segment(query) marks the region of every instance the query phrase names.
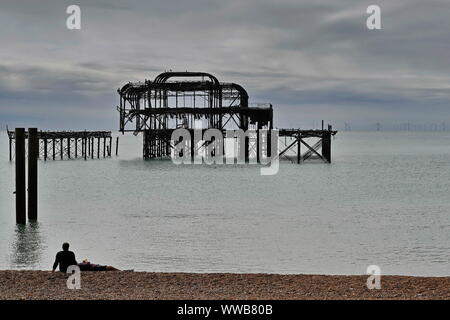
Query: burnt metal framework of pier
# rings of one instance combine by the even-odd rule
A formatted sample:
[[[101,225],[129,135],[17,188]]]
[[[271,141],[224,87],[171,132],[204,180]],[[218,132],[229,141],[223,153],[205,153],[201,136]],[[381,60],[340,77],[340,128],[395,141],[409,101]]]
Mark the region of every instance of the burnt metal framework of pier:
[[[37,135],[39,143],[39,158],[45,160],[58,160],[84,158],[85,160],[103,157],[110,157],[112,150],[112,136],[110,131],[38,131]],[[12,161],[14,153],[13,150],[15,142],[15,132],[8,130],[9,144],[9,160]],[[28,139],[28,132],[25,132],[25,138]]]
[[[120,132],[126,132],[143,133],[143,159],[169,157],[176,141],[171,141],[172,132],[178,128],[187,129],[194,137],[194,129],[199,128],[198,122],[201,122],[201,129],[219,129],[225,136],[226,130],[240,129],[244,131],[251,130],[255,134],[245,137],[245,158],[247,162],[252,155],[259,163],[259,130],[268,130],[265,152],[266,156],[271,156],[270,143],[270,132],[273,128],[273,109],[271,104],[249,104],[249,96],[243,87],[235,83],[222,83],[214,76],[208,73],[198,72],[166,72],[157,76],[153,81],[149,80],[142,82],[128,83],[118,90],[120,97],[120,105],[116,107],[120,115]],[[315,130],[283,129],[279,130],[280,137],[289,138],[289,144],[278,153],[280,157],[289,158],[288,154],[297,146],[298,162],[310,158],[317,157],[327,162],[331,162],[331,136],[337,133],[329,126],[328,130]],[[191,140],[190,145],[192,155],[209,143],[205,142],[199,147]],[[311,146],[305,141],[309,138],[318,138],[319,142]],[[302,155],[299,150],[301,145],[305,146],[307,151]]]
[[[333,128],[329,124],[328,129],[316,130],[285,129],[280,129],[279,134],[280,139],[279,143],[283,145],[279,151],[279,158],[287,160],[299,164],[304,161],[310,159],[320,159],[331,164],[331,138],[338,132],[331,129]],[[309,142],[315,139],[315,143],[313,144]],[[306,150],[302,154],[302,146]]]

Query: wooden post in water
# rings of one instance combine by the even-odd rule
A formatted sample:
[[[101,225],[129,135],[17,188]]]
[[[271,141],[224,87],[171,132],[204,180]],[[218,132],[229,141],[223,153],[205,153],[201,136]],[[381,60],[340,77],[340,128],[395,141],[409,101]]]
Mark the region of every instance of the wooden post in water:
[[[190,148],[191,158],[192,164],[193,164],[195,160],[196,150],[195,151],[196,147],[195,138],[194,129],[191,136]],[[215,143],[214,140],[211,140],[211,144],[213,144]]]
[[[116,140],[116,156],[118,156],[118,151],[119,141],[119,137],[117,137]]]
[[[297,139],[297,163],[300,164],[301,162],[301,138],[300,133]]]
[[[9,160],[11,163],[12,159],[12,138],[9,137]]]
[[[75,158],[79,157],[78,156],[78,137],[75,137]]]
[[[70,148],[71,140],[70,138],[67,138],[67,149],[68,159],[72,158],[71,157],[71,152]]]
[[[323,132],[322,141],[322,156],[326,159],[328,163],[331,163],[331,126],[329,126],[327,131],[325,131]]]
[[[47,144],[47,140],[45,137],[44,142],[44,161],[48,160],[47,159],[47,153],[48,151],[47,152],[48,147]]]
[[[55,138],[53,138],[52,141],[52,157],[54,161],[56,157],[56,152],[55,148],[56,144],[55,142]]]
[[[38,164],[39,144],[38,133],[37,128],[29,128],[28,131],[28,220],[37,220],[38,208]]]
[[[256,152],[257,162],[259,165],[260,161],[260,154],[262,150],[261,151],[260,144],[260,125],[258,121],[258,129],[256,131]]]
[[[63,138],[61,138],[60,141],[60,157],[62,161],[63,159]]]
[[[99,159],[100,153],[100,139],[98,136],[97,141],[97,159]]]
[[[106,137],[104,137],[103,142],[103,156],[105,159],[106,155]]]
[[[86,137],[83,139],[84,143],[84,160],[87,160],[87,139]]]
[[[109,149],[108,153],[109,157],[111,157],[112,147],[112,136],[110,136],[109,139]]]
[[[91,159],[94,159],[94,138],[91,138]]]
[[[26,224],[26,197],[25,182],[26,178],[25,161],[25,128],[15,128],[15,167],[16,199],[16,223],[21,224]]]
[[[249,138],[246,134],[244,138],[245,155],[245,163],[248,163],[249,161]]]

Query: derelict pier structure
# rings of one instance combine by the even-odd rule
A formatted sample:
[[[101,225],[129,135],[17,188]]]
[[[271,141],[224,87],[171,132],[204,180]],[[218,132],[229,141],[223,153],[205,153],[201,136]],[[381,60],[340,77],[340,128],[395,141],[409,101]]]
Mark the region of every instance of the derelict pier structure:
[[[241,129],[245,132],[249,131],[253,133],[246,137],[244,141],[245,159],[256,158],[258,163],[261,151],[267,156],[271,156],[270,143],[263,143],[271,140],[270,132],[273,128],[273,108],[271,104],[249,104],[249,97],[245,89],[240,84],[219,82],[217,78],[209,73],[197,72],[166,72],[157,76],[153,81],[149,80],[142,82],[128,83],[118,90],[120,97],[120,103],[117,109],[120,115],[120,129],[121,133],[132,132],[136,135],[142,132],[143,136],[143,159],[163,158],[171,155],[171,150],[177,142],[171,140],[172,133],[175,129],[183,128],[189,131],[194,138],[194,129],[219,129],[225,136],[227,130],[234,130]],[[310,158],[319,158],[327,162],[331,162],[331,139],[336,133],[329,125],[327,129],[317,130],[279,129],[279,141],[278,156],[298,163]],[[268,130],[266,141],[261,144],[267,148],[259,151],[259,130]],[[197,144],[192,139],[190,146],[192,155],[199,152],[208,142]],[[315,143],[308,142],[310,138],[317,139]],[[301,146],[305,147],[305,153],[301,152]]]

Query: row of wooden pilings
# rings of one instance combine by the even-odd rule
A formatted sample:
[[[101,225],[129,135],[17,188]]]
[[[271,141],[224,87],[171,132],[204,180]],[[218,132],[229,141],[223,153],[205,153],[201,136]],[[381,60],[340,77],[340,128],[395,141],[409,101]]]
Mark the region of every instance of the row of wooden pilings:
[[[37,220],[38,208],[38,167],[37,163],[39,154],[39,141],[37,128],[29,128],[28,133],[28,200],[27,202],[26,181],[26,168],[25,145],[25,128],[15,128],[15,180],[16,188],[15,192],[16,196],[16,223],[21,224],[26,224],[26,205],[28,202],[28,220]]]
[[[27,136],[24,128],[16,128],[14,137],[15,143],[15,185],[16,223],[21,224],[26,224],[27,212],[27,203],[28,205],[28,220],[36,221],[38,216],[38,161],[40,152],[38,128],[29,128]],[[82,141],[82,154],[86,160],[88,155],[94,159],[94,138],[84,138]],[[106,149],[106,138],[104,138],[103,149],[103,156],[106,156],[106,150],[111,157],[112,137],[110,137],[109,145]],[[47,139],[44,139],[44,160],[47,160]],[[97,140],[97,159],[100,155],[100,139]],[[61,160],[63,157],[63,138],[60,142]],[[76,138],[75,143],[75,157],[79,156],[77,148],[78,142]],[[55,139],[53,139],[53,159],[56,159],[55,148]],[[68,158],[70,158],[70,141],[68,138],[67,147],[69,148],[67,151]],[[28,157],[26,157],[26,138],[28,138]],[[116,155],[118,155],[118,143],[119,138],[117,136],[116,145]],[[10,162],[12,158],[11,149],[11,137],[10,140]],[[26,170],[26,162],[28,159],[28,173]],[[28,188],[25,186],[28,181]]]
[[[111,156],[112,148],[112,137],[107,138],[107,137],[100,138],[98,137],[86,137],[80,138],[74,137],[76,138],[56,138],[44,139],[44,152],[43,157],[45,162],[49,158],[48,151],[48,140],[50,140],[52,145],[52,159],[55,160],[56,158],[56,148],[57,140],[59,140],[60,150],[60,157],[62,161],[64,154],[64,140],[67,140],[66,146],[67,150],[67,158],[70,159],[71,157],[71,140],[75,139],[74,140],[74,158],[78,158],[79,153],[78,148],[78,140],[81,140],[81,156],[86,160],[88,158],[95,159],[95,139],[97,139],[97,148],[96,157],[100,159],[101,139],[103,139],[103,157]],[[116,137],[116,156],[118,155],[118,151],[119,137]],[[108,146],[107,139],[109,139],[109,144]]]

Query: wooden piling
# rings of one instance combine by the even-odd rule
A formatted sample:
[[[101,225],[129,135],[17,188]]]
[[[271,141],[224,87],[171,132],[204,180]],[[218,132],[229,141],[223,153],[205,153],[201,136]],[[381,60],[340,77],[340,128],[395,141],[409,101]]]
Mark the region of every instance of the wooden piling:
[[[196,145],[195,140],[194,133],[192,133],[191,136],[190,148],[191,158],[192,164],[194,164],[195,158],[195,149]],[[214,143],[212,140],[211,143]],[[208,157],[210,156],[209,154]]]
[[[100,138],[97,138],[97,159],[99,159],[100,153]]]
[[[244,139],[245,155],[245,163],[248,163],[249,161],[249,137],[246,135]]]
[[[60,141],[60,157],[62,161],[63,159],[63,138],[61,138]]]
[[[47,143],[47,139],[44,139],[44,161],[48,160],[47,159],[47,151],[48,153],[47,149],[48,149]]]
[[[9,160],[11,163],[12,159],[12,138],[9,137]]]
[[[118,151],[119,141],[119,137],[117,137],[116,140],[116,156],[118,156]]]
[[[70,147],[71,143],[71,139],[69,138],[67,138],[67,153],[68,159],[71,159],[71,151]]]
[[[52,159],[55,160],[56,158],[56,152],[55,148],[56,144],[54,137],[52,140]]]
[[[26,224],[26,189],[25,182],[26,178],[25,165],[25,128],[15,128],[15,168],[16,196],[16,223],[21,224]]]
[[[28,220],[37,220],[38,212],[38,166],[39,142],[37,128],[29,128],[28,131]]]
[[[322,155],[327,162],[330,163],[331,163],[331,131],[325,131],[323,132],[322,143]]]
[[[84,143],[84,160],[87,160],[87,138],[85,138],[83,139]]]
[[[260,163],[260,154],[261,150],[260,145],[260,134],[259,125],[258,123],[258,128],[256,132],[256,149],[257,163]]]
[[[297,141],[297,163],[300,164],[301,162],[301,138],[302,137],[298,136]]]
[[[106,155],[106,137],[104,137],[103,140],[103,156],[105,159]]]

